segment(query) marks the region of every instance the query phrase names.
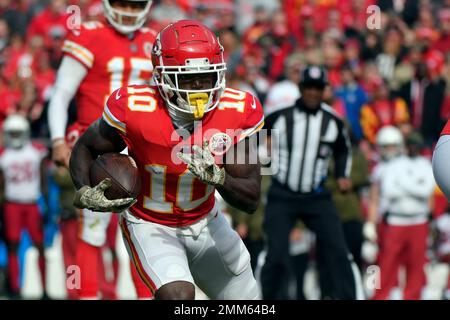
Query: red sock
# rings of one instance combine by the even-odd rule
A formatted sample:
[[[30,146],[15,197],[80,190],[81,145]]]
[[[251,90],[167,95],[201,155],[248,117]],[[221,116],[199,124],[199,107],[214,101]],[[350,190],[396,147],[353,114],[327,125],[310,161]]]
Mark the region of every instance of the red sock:
[[[78,240],[77,249],[76,260],[81,272],[80,285],[80,289],[78,290],[78,294],[80,299],[97,299],[98,297],[99,282],[98,279],[98,261],[100,254],[100,248],[91,245],[80,239]]]
[[[20,287],[19,284],[19,266],[18,257],[16,253],[10,252],[8,254],[8,275],[10,283],[10,286],[13,294],[19,294]]]
[[[43,292],[46,293],[46,269],[45,256],[39,256],[38,263],[41,276],[41,277]]]
[[[149,288],[145,285],[143,281],[139,275],[132,261],[130,259],[130,269],[132,278],[136,291],[136,292],[138,299],[146,299],[154,297]]]

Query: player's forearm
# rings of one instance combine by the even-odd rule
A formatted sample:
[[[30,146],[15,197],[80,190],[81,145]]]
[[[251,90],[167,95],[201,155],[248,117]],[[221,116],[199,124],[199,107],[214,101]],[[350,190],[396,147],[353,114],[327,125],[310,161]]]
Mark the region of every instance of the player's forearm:
[[[93,162],[99,155],[110,152],[119,152],[125,149],[126,145],[116,130],[107,124],[101,119],[99,119],[91,125],[83,135],[79,138],[72,151],[69,165],[71,176],[76,188],[78,189],[86,185],[90,186],[89,170]]]
[[[54,86],[54,91],[49,104],[48,117],[49,128],[52,141],[55,140],[64,138],[68,117],[68,113],[69,105],[83,79],[85,78],[87,71],[83,65],[74,59],[68,56],[65,56],[62,61],[57,74],[57,79]]]
[[[70,163],[70,173],[75,186],[78,189],[86,185],[90,185],[89,169],[94,159],[94,155],[91,149],[85,144],[81,141],[78,141],[74,147],[71,154]]]
[[[379,206],[379,191],[378,186],[374,185],[372,185],[370,190],[369,193],[369,199],[368,210],[367,221],[369,222],[376,223],[378,214]]]
[[[227,174],[223,185],[216,188],[224,199],[231,205],[236,208],[240,210],[244,211],[248,213],[253,213],[257,208],[259,203],[260,195],[261,178],[259,175],[251,178],[236,178],[228,174]]]

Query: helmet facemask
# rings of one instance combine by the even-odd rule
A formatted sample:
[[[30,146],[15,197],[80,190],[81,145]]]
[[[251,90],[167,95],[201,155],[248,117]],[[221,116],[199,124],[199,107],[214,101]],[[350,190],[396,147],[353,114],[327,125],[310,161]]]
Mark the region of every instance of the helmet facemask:
[[[384,145],[379,146],[381,158],[385,161],[388,161],[398,157],[403,154],[403,145],[401,144],[388,144]]]
[[[4,142],[5,146],[10,147],[8,148],[18,149],[22,148],[28,141],[30,137],[30,135],[29,131],[13,130],[15,131],[6,131],[4,134]]]
[[[161,94],[169,107],[186,115],[192,115],[195,120],[201,119],[206,113],[214,109],[218,104],[221,96],[225,88],[225,75],[226,67],[225,63],[214,64],[210,64],[208,58],[199,58],[195,59],[187,59],[185,66],[157,66],[153,75],[155,83],[157,84]],[[208,75],[212,85],[210,88],[194,89],[185,89],[185,84],[194,78],[204,75],[204,78],[199,81],[208,82]]]
[[[139,0],[103,0],[103,4],[106,18],[111,25],[119,32],[125,34],[129,34],[137,30],[142,27],[145,23],[153,1]],[[132,3],[138,7],[143,8],[138,12],[129,12],[115,8],[110,3],[115,1],[124,2],[128,2]],[[134,23],[127,23],[127,19],[132,20],[134,19]]]
[[[24,116],[18,115],[12,115],[5,119],[3,126],[3,135],[4,145],[9,148],[20,149],[29,142],[30,136],[30,127],[28,122]]]

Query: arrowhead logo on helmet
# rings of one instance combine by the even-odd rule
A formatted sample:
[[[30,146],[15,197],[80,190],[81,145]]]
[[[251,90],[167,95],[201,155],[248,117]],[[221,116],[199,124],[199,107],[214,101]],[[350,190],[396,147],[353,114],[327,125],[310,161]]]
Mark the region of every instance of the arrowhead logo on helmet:
[[[152,60],[154,67],[153,79],[157,85],[162,96],[166,103],[167,107],[178,113],[191,115],[193,119],[200,119],[208,112],[214,109],[218,104],[225,87],[225,76],[226,66],[223,56],[223,48],[214,33],[200,22],[192,20],[181,20],[166,27],[158,34],[152,52]],[[188,82],[199,81],[203,84],[195,86]]]

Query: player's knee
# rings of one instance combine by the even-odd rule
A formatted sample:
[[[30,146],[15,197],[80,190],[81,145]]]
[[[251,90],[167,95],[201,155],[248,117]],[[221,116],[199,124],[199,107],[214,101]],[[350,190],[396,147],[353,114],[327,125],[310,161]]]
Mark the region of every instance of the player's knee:
[[[185,281],[176,281],[164,285],[156,291],[155,295],[155,299],[160,300],[195,300],[195,288],[193,284]]]

